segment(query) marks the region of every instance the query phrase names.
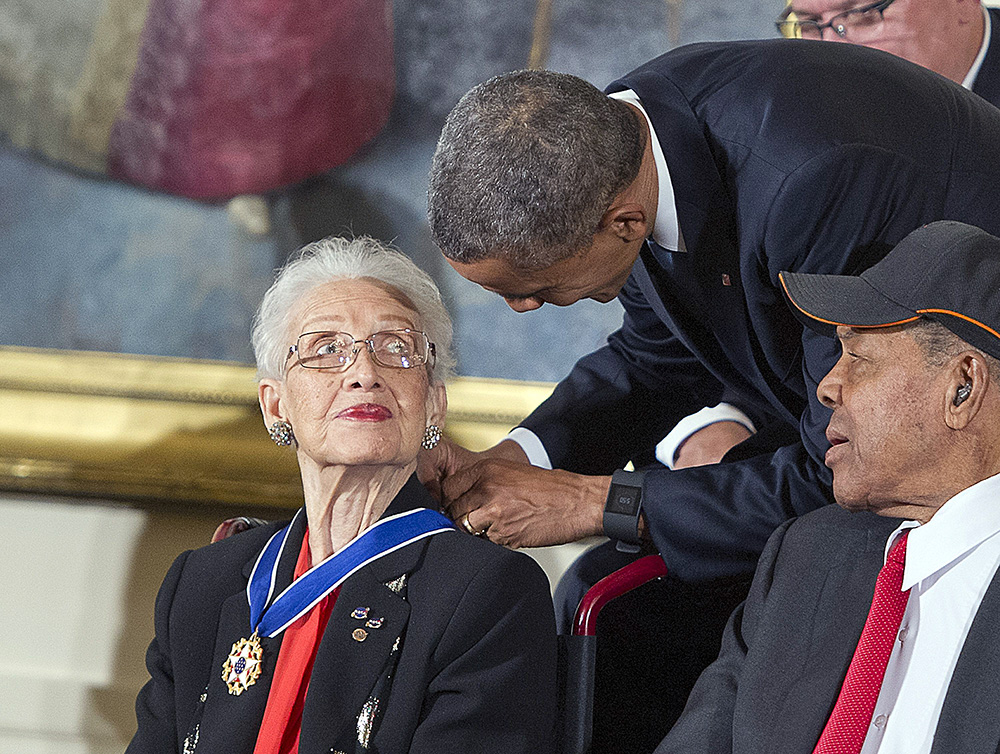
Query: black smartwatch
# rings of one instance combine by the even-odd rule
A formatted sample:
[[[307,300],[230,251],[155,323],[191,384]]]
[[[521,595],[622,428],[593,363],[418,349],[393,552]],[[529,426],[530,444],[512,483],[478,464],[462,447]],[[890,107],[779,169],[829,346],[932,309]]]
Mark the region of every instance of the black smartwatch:
[[[617,540],[616,549],[622,552],[631,553],[639,552],[640,538],[638,528],[644,482],[644,472],[617,470],[613,474],[603,515],[603,524],[605,533],[611,540]]]

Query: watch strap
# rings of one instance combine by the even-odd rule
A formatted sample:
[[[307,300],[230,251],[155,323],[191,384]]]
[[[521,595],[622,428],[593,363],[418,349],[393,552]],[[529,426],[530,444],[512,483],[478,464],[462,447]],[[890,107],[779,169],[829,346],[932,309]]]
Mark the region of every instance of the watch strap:
[[[613,473],[603,516],[604,533],[612,540],[618,540],[620,550],[622,545],[632,545],[626,551],[637,551],[640,541],[638,525],[642,507],[642,500],[644,485],[644,472],[619,470]]]

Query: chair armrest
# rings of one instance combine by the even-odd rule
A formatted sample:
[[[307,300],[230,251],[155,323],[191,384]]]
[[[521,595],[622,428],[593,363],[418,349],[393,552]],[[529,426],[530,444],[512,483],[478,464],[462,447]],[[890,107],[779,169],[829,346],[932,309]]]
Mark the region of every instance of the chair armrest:
[[[588,590],[579,605],[574,620],[573,635],[593,636],[596,632],[597,617],[601,609],[609,602],[653,580],[665,576],[669,571],[659,554],[643,557],[603,578]]]

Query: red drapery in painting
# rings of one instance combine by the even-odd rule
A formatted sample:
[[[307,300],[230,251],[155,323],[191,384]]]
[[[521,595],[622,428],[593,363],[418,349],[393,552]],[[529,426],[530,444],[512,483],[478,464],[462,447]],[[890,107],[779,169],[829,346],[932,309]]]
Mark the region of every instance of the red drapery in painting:
[[[292,183],[342,163],[382,128],[388,116],[394,89],[391,0],[151,0],[140,42],[139,56],[126,101],[114,122],[109,145],[108,172],[114,177],[174,194],[205,199],[261,192]]]

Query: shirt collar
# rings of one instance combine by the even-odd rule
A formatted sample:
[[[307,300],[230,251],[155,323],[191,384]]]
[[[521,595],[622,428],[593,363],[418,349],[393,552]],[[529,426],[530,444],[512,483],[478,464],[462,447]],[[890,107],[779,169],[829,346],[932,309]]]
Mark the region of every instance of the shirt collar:
[[[936,512],[928,523],[923,525],[915,521],[905,521],[887,539],[885,554],[903,531],[909,530],[902,588],[904,591],[950,565],[988,539],[1000,532],[1000,506],[996,503],[1000,495],[1000,473],[963,490],[951,498]]]
[[[984,17],[984,35],[979,52],[972,65],[962,82],[962,86],[971,90],[988,51],[991,37],[991,16],[984,5],[982,9]]]
[[[612,93],[608,96],[635,106],[642,114],[646,121],[658,180],[658,194],[656,218],[651,238],[660,246],[671,251],[687,251],[680,231],[672,184],[663,152],[652,123],[642,104],[635,92],[629,89]]]

